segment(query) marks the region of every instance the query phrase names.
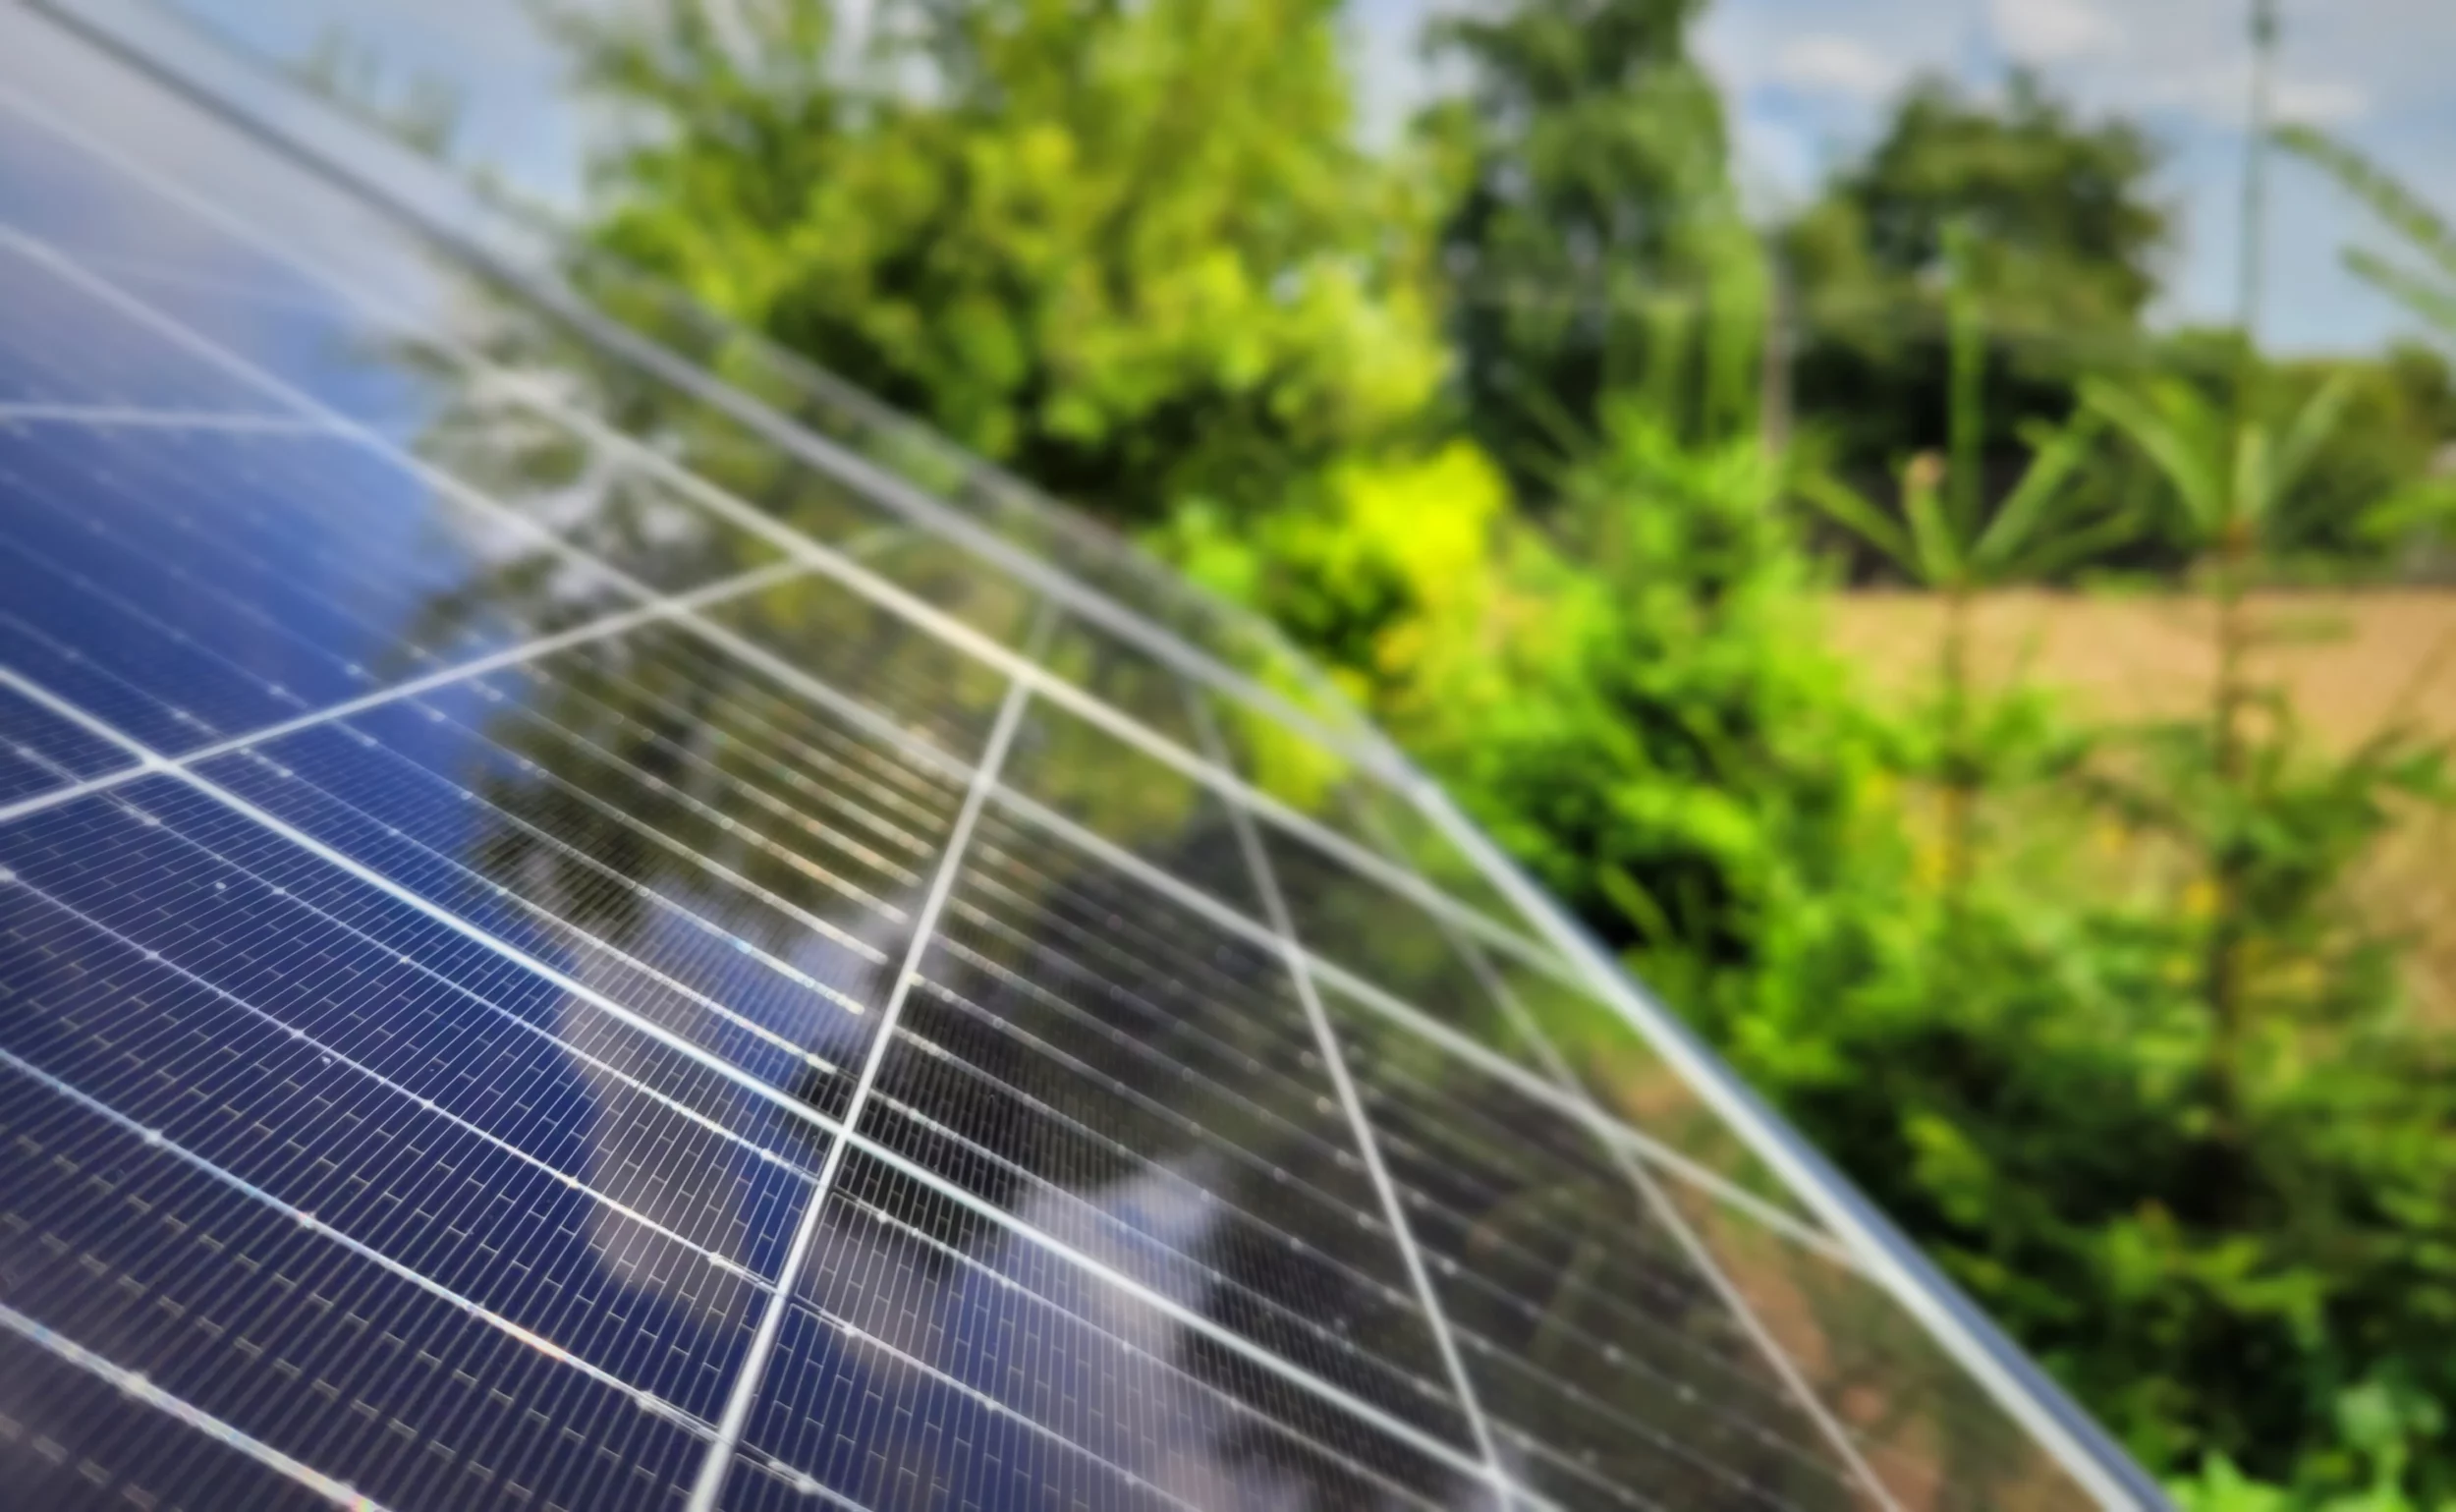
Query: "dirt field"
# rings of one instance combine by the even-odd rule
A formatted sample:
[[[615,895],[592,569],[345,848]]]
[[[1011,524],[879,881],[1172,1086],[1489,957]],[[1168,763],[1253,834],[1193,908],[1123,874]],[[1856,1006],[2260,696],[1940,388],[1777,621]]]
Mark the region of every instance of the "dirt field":
[[[2456,738],[2456,592],[2325,593],[2275,594],[2259,602],[2257,614],[2272,633],[2258,661],[2259,674],[2283,686],[2316,735],[2344,747],[2368,737],[2391,717],[2404,717],[2433,733]],[[2004,678],[2024,668],[2098,716],[2126,719],[2184,713],[2202,706],[2212,661],[2205,610],[2172,600],[2018,593],[1991,597],[1978,611],[1977,666],[1982,678]],[[2442,815],[2411,825],[2376,860],[2363,885],[2366,898],[2424,937],[2417,983],[2432,1014],[2456,1021],[2456,823]],[[1909,594],[1853,594],[1836,603],[1834,639],[1881,686],[1913,690],[1933,676],[1940,610],[1934,599]]]
[[[2275,641],[2261,653],[2261,673],[2284,684],[2316,733],[2350,744],[2373,732],[2396,707],[2437,732],[2456,736],[2456,592],[2285,593],[2261,600],[2255,610]],[[2003,677],[2022,665],[2052,686],[2068,689],[2094,713],[2119,719],[2184,712],[2201,706],[2212,663],[2205,613],[2195,604],[2160,598],[2104,598],[2015,592],[1991,597],[1978,611],[1978,663],[1982,676]],[[1839,600],[1835,629],[1839,644],[1884,684],[1909,687],[1932,675],[1940,613],[1933,599],[1913,594],[1853,594]]]

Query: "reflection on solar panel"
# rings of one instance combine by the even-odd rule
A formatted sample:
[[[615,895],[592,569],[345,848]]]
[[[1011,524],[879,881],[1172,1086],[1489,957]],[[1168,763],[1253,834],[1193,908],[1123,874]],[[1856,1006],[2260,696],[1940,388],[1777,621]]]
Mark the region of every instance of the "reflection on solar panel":
[[[0,20],[0,1502],[22,1507],[1212,1507],[1926,1509],[2140,1504],[2155,1494],[1864,1208],[1267,640],[1063,518],[954,475],[940,499],[911,485],[944,455],[864,456],[822,382],[744,348],[761,402],[532,280],[479,274],[480,231],[441,224],[378,179],[348,193],[128,62],[142,28],[82,4],[83,30],[12,6]]]

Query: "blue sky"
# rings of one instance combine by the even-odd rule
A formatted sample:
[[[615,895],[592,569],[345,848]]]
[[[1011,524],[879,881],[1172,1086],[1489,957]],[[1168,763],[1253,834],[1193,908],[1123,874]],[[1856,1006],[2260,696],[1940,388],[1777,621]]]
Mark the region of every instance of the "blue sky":
[[[2226,319],[2233,307],[2245,88],[2249,65],[2244,0],[1716,0],[1699,36],[1700,51],[1730,93],[1745,184],[1755,203],[1770,212],[1807,196],[1822,168],[1868,143],[1901,84],[1922,71],[1943,72],[1979,89],[1994,86],[2013,63],[2030,64],[2089,111],[2120,111],[2146,124],[2168,150],[2159,188],[2182,215],[2165,319]],[[2277,95],[2282,115],[2322,125],[2371,152],[2432,201],[2456,213],[2456,0],[2283,0],[2285,38]],[[335,16],[383,45],[399,67],[461,77],[471,95],[470,146],[536,186],[569,192],[580,142],[575,123],[553,97],[554,58],[514,0],[181,0],[187,7],[273,41],[308,36]],[[2377,238],[2338,195],[2296,163],[2280,162],[2273,182],[2265,333],[2278,346],[2300,350],[2354,350],[2410,328],[2394,308],[2344,273],[2338,257],[2348,240]],[[1425,69],[1414,40],[1425,17],[1460,0],[1350,0],[1367,132],[1382,136],[1440,81]]]

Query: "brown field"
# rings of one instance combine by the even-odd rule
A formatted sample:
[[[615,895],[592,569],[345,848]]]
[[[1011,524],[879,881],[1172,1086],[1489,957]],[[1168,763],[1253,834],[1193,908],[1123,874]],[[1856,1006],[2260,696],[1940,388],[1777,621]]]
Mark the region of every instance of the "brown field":
[[[2258,601],[2254,614],[2268,632],[2256,663],[2257,674],[2285,690],[2314,736],[2349,748],[2394,719],[2456,740],[2456,592],[2280,593]],[[1974,663],[1982,679],[2000,680],[2023,672],[2067,693],[2082,710],[2119,721],[2181,714],[2203,707],[2212,660],[2205,608],[2169,597],[2105,597],[2026,592],[1995,595],[1980,604],[1975,619]],[[2443,813],[2413,821],[2374,858],[2361,883],[2363,899],[2422,937],[2416,984],[2433,1015],[2456,1017],[2456,822]],[[1933,676],[1941,606],[1929,596],[1903,593],[1861,593],[1837,601],[1834,640],[1882,688],[1912,691]]]
[[[2367,736],[2397,710],[2436,732],[2456,737],[2456,592],[2283,593],[2257,601],[2254,616],[2268,627],[2271,643],[2259,653],[2259,672],[2288,688],[2304,717],[2321,737],[2350,744]],[[2206,611],[2194,601],[2027,592],[1995,595],[1980,604],[1975,620],[1977,665],[1982,676],[2001,678],[2024,667],[2049,685],[2067,690],[2093,714],[2120,719],[2178,714],[2201,706],[2212,663]],[[1839,599],[1835,628],[1838,644],[1883,684],[1908,687],[1932,674],[1940,612],[1934,599],[1917,594],[1862,593]]]

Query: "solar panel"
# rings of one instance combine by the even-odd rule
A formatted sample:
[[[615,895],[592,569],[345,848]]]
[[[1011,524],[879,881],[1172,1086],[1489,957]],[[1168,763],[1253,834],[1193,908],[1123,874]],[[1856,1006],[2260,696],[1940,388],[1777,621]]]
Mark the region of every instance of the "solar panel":
[[[0,1504],[30,1507],[1006,1508],[1920,1509],[2153,1504],[2154,1490],[1847,1190],[1262,632],[943,449],[898,465],[804,409],[847,401],[770,353],[754,397],[711,378],[688,341],[627,335],[470,226],[437,222],[406,179],[339,185],[211,100],[211,67],[123,6],[0,11]]]

